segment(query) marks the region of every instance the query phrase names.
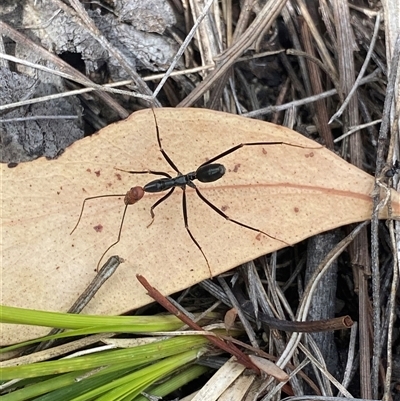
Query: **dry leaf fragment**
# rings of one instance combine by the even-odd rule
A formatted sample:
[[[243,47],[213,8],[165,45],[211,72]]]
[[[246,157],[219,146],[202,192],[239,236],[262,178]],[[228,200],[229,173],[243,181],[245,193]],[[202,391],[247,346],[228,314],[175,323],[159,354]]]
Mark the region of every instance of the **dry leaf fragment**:
[[[289,380],[289,376],[285,371],[280,368],[274,363],[264,358],[259,357],[255,355],[249,355],[250,360],[263,372],[274,377],[276,379],[281,382]]]
[[[117,237],[124,205],[123,196],[133,186],[143,186],[155,177],[146,174],[134,175],[115,170],[154,170],[176,175],[158,150],[154,117],[150,109],[132,114],[127,120],[112,125],[93,136],[74,143],[58,160],[41,159],[12,168],[2,165],[2,304],[58,311],[66,311],[92,279],[100,256]],[[372,204],[370,195],[375,179],[324,148],[309,149],[319,145],[286,128],[229,114],[199,109],[159,109],[156,113],[163,147],[182,173],[193,171],[202,163],[229,148],[243,142],[266,141],[283,141],[310,147],[305,149],[282,145],[245,147],[221,159],[227,173],[217,182],[197,185],[206,197],[232,218],[257,228],[287,243],[294,244],[312,235],[347,224],[370,219]],[[118,314],[151,301],[134,277],[141,273],[166,295],[210,277],[207,265],[185,229],[182,216],[182,191],[178,188],[169,198],[155,209],[155,219],[150,228],[150,207],[160,198],[161,194],[147,194],[136,204],[128,207],[120,242],[105,257],[116,254],[126,260],[84,311],[89,314]],[[187,188],[187,204],[190,229],[209,260],[213,274],[217,275],[251,259],[283,247],[283,243],[228,222],[200,200],[192,188]],[[2,330],[2,344],[15,342],[45,334],[45,329],[3,325]],[[80,224],[71,236],[70,232],[77,221],[85,197],[121,193],[121,197],[103,198],[87,202]],[[399,195],[392,190],[393,214],[399,216]]]
[[[224,323],[227,331],[231,330],[234,326],[238,313],[236,309],[234,308],[230,308],[225,314],[224,319]]]

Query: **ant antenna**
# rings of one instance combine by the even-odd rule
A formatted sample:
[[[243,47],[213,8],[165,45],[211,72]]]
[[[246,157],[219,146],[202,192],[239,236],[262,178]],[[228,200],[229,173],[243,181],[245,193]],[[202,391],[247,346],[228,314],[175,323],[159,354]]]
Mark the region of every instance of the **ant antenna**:
[[[103,195],[91,197],[84,199],[79,217],[77,222],[70,234],[71,236],[78,226],[81,220],[86,202],[90,200],[109,197],[119,197],[124,196],[124,200],[125,206],[122,217],[117,239],[114,243],[109,246],[101,256],[97,264],[96,271],[98,270],[101,262],[104,257],[109,250],[117,244],[119,243],[126,213],[127,207],[135,203],[141,199],[144,195],[144,191],[142,187],[138,186],[136,187],[132,187],[125,195],[123,194]]]

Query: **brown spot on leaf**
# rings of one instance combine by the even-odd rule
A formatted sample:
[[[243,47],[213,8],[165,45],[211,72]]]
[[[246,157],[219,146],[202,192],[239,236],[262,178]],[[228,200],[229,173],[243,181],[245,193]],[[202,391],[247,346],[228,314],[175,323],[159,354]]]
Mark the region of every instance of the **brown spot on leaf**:
[[[294,207],[295,214],[296,213],[298,213],[299,212],[299,208],[298,207]]]
[[[258,233],[256,237],[256,240],[260,241],[261,239],[261,233]]]
[[[305,155],[306,158],[313,157],[314,156],[314,152],[311,152]]]
[[[7,164],[7,167],[10,168],[14,168],[18,166],[18,163],[14,162],[11,162]]]
[[[122,179],[121,174],[117,173],[115,173],[115,175],[117,178],[117,180],[121,180]]]
[[[267,151],[265,148],[262,148],[262,153],[265,155],[267,155],[268,152]]]
[[[89,168],[87,168],[86,171],[90,173],[91,173],[91,169]]]
[[[233,171],[234,172],[236,173],[239,169],[241,166],[241,165],[242,164],[238,163],[236,164],[235,165]]]
[[[99,177],[101,173],[99,169],[98,171],[95,171],[96,176]]]
[[[227,205],[223,205],[221,208],[222,211],[224,212],[229,209],[229,206]]]
[[[102,232],[103,228],[104,227],[100,224],[97,225],[93,227],[96,232]]]

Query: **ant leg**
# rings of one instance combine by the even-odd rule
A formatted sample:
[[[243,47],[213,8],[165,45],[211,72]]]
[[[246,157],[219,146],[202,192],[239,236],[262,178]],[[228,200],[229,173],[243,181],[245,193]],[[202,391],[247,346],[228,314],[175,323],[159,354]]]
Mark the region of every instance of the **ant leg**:
[[[172,160],[163,148],[161,142],[158,125],[157,121],[156,114],[153,108],[151,108],[152,112],[154,116],[155,123],[157,136],[157,140],[159,147],[159,149],[162,154],[164,158],[167,162],[177,174],[182,175]]]
[[[257,229],[253,227],[240,222],[236,220],[232,219],[216,206],[207,199],[204,196],[196,186],[193,187],[196,191],[196,192],[200,199],[204,202],[210,207],[217,213],[228,221],[232,222],[238,225],[262,234],[272,239],[280,242],[286,245],[287,246],[292,246],[292,245],[280,239],[268,234],[265,232],[261,230]]]
[[[100,198],[113,197],[123,197],[126,195],[124,194],[114,194],[110,195],[102,195],[85,198],[83,202],[78,220],[76,224],[70,233],[71,236],[78,226],[83,214],[84,209],[86,202],[87,201]]]
[[[102,260],[108,251],[112,248],[117,244],[119,243],[121,236],[124,220],[128,205],[126,203],[123,213],[119,230],[117,240],[107,248],[101,256],[98,262],[96,269],[96,271],[98,271],[100,264]]]
[[[116,170],[132,174],[147,174],[158,175],[163,176],[168,178],[172,178],[169,174],[165,172],[161,172],[149,170],[141,171],[134,171],[124,170],[119,168],[115,168]]]
[[[295,147],[305,149],[319,149],[323,147],[324,146],[314,147],[307,147],[305,146],[292,144],[287,142],[279,141],[277,142],[258,142],[242,143],[235,146],[221,153],[202,164],[200,167],[206,165],[210,164],[217,160],[226,156],[246,146],[250,146],[271,145],[283,145]]]
[[[147,229],[148,228],[152,225],[154,221],[155,215],[153,210],[160,204],[166,200],[174,191],[176,187],[173,187],[168,193],[158,200],[152,205],[150,209],[150,213],[152,218],[151,222],[147,225]]]
[[[187,231],[190,237],[202,254],[207,264],[209,270],[210,276],[212,279],[212,274],[210,265],[206,256],[201,247],[197,241],[194,237],[189,228],[188,221],[187,209],[186,198],[186,192],[185,187],[182,187],[183,192],[182,203],[183,213],[185,228]]]

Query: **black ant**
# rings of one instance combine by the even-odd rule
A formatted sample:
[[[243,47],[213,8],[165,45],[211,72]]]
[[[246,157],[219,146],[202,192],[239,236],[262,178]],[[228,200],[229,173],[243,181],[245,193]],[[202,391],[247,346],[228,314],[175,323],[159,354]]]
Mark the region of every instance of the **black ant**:
[[[292,245],[263,231],[240,222],[231,218],[215,205],[206,198],[195,184],[193,180],[197,180],[203,183],[207,183],[216,181],[222,178],[226,171],[224,164],[214,162],[246,146],[275,145],[284,145],[301,148],[308,148],[303,146],[280,141],[270,142],[257,142],[241,143],[213,157],[199,166],[195,171],[183,174],[171,159],[163,148],[161,143],[158,125],[155,111],[152,108],[156,129],[156,133],[159,150],[165,160],[178,175],[172,178],[168,173],[150,170],[140,171],[129,171],[117,169],[131,174],[149,174],[162,176],[165,178],[160,178],[152,181],[141,187],[139,186],[133,187],[125,194],[103,195],[86,198],[83,202],[78,221],[71,232],[71,234],[75,231],[81,219],[86,201],[99,198],[108,197],[119,197],[124,196],[124,200],[125,206],[122,217],[117,240],[108,247],[102,255],[98,263],[97,269],[106,253],[120,241],[122,229],[126,212],[128,206],[136,203],[143,197],[145,193],[157,193],[169,190],[169,192],[154,203],[150,209],[151,221],[147,227],[150,227],[155,218],[154,209],[168,198],[169,198],[177,187],[182,188],[182,209],[185,228],[193,242],[202,254],[207,264],[211,276],[212,276],[210,264],[200,245],[191,232],[188,223],[186,195],[186,186],[193,188],[200,199],[222,217],[235,224],[264,235],[269,238],[282,243],[288,246]]]

